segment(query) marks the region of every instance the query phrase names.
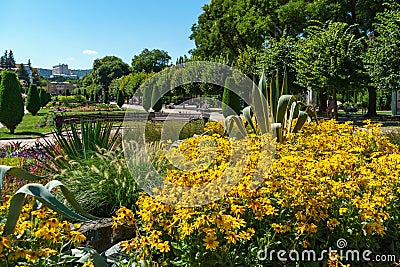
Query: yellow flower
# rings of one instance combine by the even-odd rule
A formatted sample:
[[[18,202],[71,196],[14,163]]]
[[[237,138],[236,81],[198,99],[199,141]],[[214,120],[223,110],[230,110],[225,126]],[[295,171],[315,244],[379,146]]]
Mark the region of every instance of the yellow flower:
[[[78,231],[70,231],[68,234],[68,240],[70,240],[74,243],[81,243],[85,241],[86,239],[86,238],[83,234]]]
[[[170,251],[170,247],[168,243],[168,241],[166,241],[162,243],[158,243],[156,246],[157,249],[161,252],[166,252]]]
[[[333,230],[338,224],[339,226],[339,223],[337,219],[332,219],[328,221],[327,220],[327,225],[330,230]]]
[[[204,243],[204,247],[205,246],[207,250],[215,250],[218,246],[219,242],[217,240],[216,242],[216,237],[213,235],[208,235],[203,239]]]
[[[91,259],[88,259],[88,261],[86,261],[84,265],[81,267],[94,267],[94,265]]]

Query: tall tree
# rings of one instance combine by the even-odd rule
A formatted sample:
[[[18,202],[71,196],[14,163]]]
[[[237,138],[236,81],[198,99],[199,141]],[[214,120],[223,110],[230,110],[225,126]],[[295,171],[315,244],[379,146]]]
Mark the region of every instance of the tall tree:
[[[152,109],[156,112],[157,112],[161,111],[162,107],[162,99],[160,90],[159,86],[154,86],[153,89],[151,99],[151,103]]]
[[[6,50],[3,56],[0,57],[0,68],[6,68],[7,56],[7,50]]]
[[[24,106],[23,99],[21,95],[21,88],[16,75],[13,71],[2,71],[0,74],[0,122],[4,125],[9,129],[11,134],[14,134],[15,129],[17,125],[21,122],[24,115]]]
[[[26,108],[34,117],[40,109],[42,105],[41,106],[41,101],[37,87],[35,84],[31,84],[28,91],[26,102]]]
[[[124,62],[119,58],[114,56],[107,56],[100,59],[96,59],[93,64],[92,76],[95,84],[102,86],[105,91],[109,89],[108,88],[113,79],[121,77],[128,74],[130,72],[129,65]]]
[[[400,45],[400,4],[394,2],[387,5],[385,11],[377,15],[377,21],[374,25],[374,29],[377,34],[370,39],[369,44],[369,48],[364,58],[367,70],[375,87],[379,90],[386,91],[392,91],[400,89],[400,53],[399,49]],[[376,115],[376,110],[369,108],[368,113],[370,116]],[[374,90],[374,87],[370,86],[370,91]],[[374,107],[374,103],[370,103],[370,106]],[[376,95],[376,91],[371,93]]]
[[[165,67],[169,66],[169,62],[171,58],[166,51],[157,49],[151,50],[151,51],[146,48],[139,55],[135,55],[132,59],[132,71],[135,73],[142,72],[149,73],[154,72],[158,72],[165,68]]]
[[[8,55],[6,59],[6,65],[8,69],[15,68],[16,63],[15,62],[14,56],[12,50],[9,50]]]
[[[207,58],[226,54],[231,61],[239,55],[239,51],[246,49],[247,45],[253,48],[261,49],[266,36],[278,37],[283,33],[275,10],[279,7],[281,1],[236,0],[214,0],[203,6],[203,12],[198,18],[198,22],[192,26],[192,33],[189,38],[194,41],[196,48],[191,51],[192,55]]]
[[[125,101],[124,96],[124,94],[122,90],[119,90],[117,94],[117,105],[121,108],[123,105]]]
[[[336,120],[337,118],[336,92],[341,89],[345,88],[350,82],[355,83],[361,83],[363,80],[361,75],[363,68],[361,57],[364,46],[361,39],[356,39],[352,32],[354,27],[349,27],[346,23],[334,22],[328,22],[324,25],[318,24],[307,28],[307,35],[299,40],[296,55],[297,60],[295,61],[294,66],[297,72],[297,79],[299,84],[304,87],[310,86],[321,94],[328,93],[333,96],[335,115]],[[321,109],[326,110],[326,103],[323,97],[320,104]]]

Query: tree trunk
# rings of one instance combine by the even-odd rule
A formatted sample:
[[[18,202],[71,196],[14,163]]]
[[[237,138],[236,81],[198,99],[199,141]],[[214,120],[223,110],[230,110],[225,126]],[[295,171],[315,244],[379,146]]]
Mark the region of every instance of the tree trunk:
[[[369,98],[368,111],[366,115],[366,116],[370,118],[370,117],[377,116],[376,109],[376,91],[374,86],[369,86],[368,89]]]
[[[327,108],[327,96],[326,92],[319,92],[318,97],[319,95],[319,113],[318,111],[319,115],[321,115],[326,114]]]
[[[334,111],[334,119],[337,120],[338,120],[338,113],[337,100],[337,96],[336,89],[334,86],[333,91],[333,95]]]

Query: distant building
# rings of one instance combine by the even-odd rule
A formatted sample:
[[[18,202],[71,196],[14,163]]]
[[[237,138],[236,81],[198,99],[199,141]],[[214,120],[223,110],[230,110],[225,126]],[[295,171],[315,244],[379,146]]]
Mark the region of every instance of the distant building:
[[[76,87],[76,85],[72,83],[68,82],[49,82],[47,85],[47,92],[48,92],[52,95],[64,95],[67,89],[72,94],[73,91]]]
[[[53,66],[52,74],[50,77],[50,78],[63,77],[67,79],[78,79],[78,76],[73,74],[70,69],[69,69],[67,64],[58,64],[60,65]]]
[[[67,64],[60,64],[56,66],[53,66],[52,75],[70,75],[71,73],[69,69]]]

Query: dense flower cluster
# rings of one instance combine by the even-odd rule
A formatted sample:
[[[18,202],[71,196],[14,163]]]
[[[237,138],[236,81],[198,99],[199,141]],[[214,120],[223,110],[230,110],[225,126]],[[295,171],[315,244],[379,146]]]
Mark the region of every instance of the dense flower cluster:
[[[211,168],[193,171],[173,170],[168,171],[165,180],[173,184],[196,187],[213,181],[231,169],[230,162],[238,156],[230,146],[247,147],[249,151],[242,171],[238,171],[234,186],[218,200],[202,206],[168,205],[163,197],[155,198],[142,194],[138,201],[139,211],[130,215],[142,231],[133,239],[122,244],[126,251],[147,251],[135,255],[157,259],[161,254],[163,260],[168,259],[191,265],[202,264],[209,265],[228,264],[246,265],[259,263],[257,259],[257,251],[265,246],[272,249],[302,250],[308,248],[318,251],[334,246],[339,238],[348,239],[348,247],[355,249],[369,249],[379,254],[381,248],[395,255],[398,250],[400,233],[399,229],[400,165],[400,154],[397,146],[392,144],[380,134],[378,126],[366,122],[365,128],[355,128],[350,123],[338,124],[334,120],[317,124],[313,123],[306,126],[301,133],[288,135],[285,144],[277,144],[276,155],[264,147],[271,144],[270,138],[252,136],[240,142],[216,135],[190,138],[181,144],[180,149],[186,160],[200,160],[199,144],[209,139],[216,145],[208,151],[214,154],[206,162]],[[252,184],[255,173],[263,178],[261,187],[256,190]],[[124,213],[118,212],[115,225],[124,224]],[[162,196],[175,198],[174,191],[166,191],[172,194]],[[215,193],[216,188],[210,187],[211,194]],[[339,260],[329,262],[333,267]],[[269,164],[271,157],[275,157],[273,163]],[[183,204],[192,203],[187,199]]]
[[[78,231],[80,225],[71,223],[67,221],[60,221],[56,213],[44,207],[37,210],[32,211],[33,200],[24,206],[18,220],[14,233],[10,235],[0,235],[0,266],[13,266],[16,264],[22,264],[31,265],[39,262],[44,263],[53,255],[59,254],[62,248],[74,244],[79,244],[85,241],[86,237]],[[11,197],[7,196],[5,200],[0,207],[0,216],[5,217],[9,208]],[[3,221],[0,225],[0,233],[3,232],[5,225]]]

